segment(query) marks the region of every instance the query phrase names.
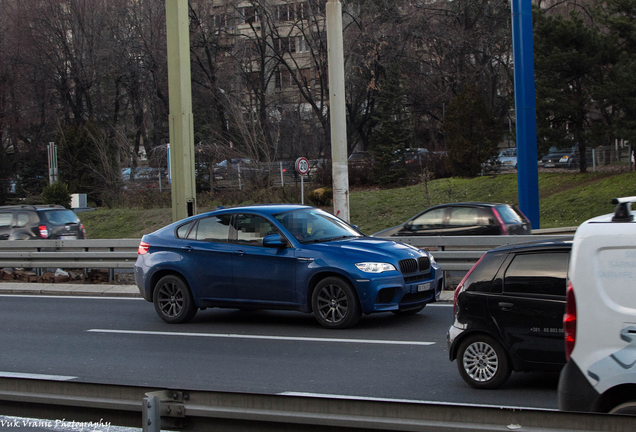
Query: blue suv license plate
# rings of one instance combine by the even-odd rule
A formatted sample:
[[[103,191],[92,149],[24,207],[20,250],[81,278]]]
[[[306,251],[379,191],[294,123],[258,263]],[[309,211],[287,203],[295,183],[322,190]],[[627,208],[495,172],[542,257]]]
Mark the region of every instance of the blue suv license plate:
[[[415,292],[420,292],[427,291],[431,289],[431,284],[429,281],[428,283],[418,284],[415,288]]]

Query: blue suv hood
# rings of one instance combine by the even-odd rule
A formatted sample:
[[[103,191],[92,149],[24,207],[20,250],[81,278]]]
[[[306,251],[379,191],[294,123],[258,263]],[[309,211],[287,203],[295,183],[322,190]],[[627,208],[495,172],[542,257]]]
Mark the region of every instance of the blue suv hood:
[[[313,249],[317,251],[333,252],[334,248],[338,248],[344,255],[354,255],[359,258],[362,254],[366,254],[371,259],[378,261],[387,261],[387,258],[394,260],[398,260],[408,258],[416,258],[422,256],[427,256],[426,252],[409,245],[389,240],[379,239],[368,237],[361,237],[361,238],[337,240],[325,243],[319,243],[312,245],[302,245],[305,250]]]

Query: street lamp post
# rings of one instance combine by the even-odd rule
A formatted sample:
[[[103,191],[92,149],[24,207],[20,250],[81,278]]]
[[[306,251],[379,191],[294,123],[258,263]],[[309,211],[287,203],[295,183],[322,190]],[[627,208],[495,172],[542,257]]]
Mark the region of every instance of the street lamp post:
[[[346,111],[345,101],[344,66],[342,19],[342,6],[339,0],[328,0],[326,7],[327,44],[328,48],[328,69],[331,139],[333,187],[334,214],[347,222],[350,220],[349,209],[349,190],[347,156]]]

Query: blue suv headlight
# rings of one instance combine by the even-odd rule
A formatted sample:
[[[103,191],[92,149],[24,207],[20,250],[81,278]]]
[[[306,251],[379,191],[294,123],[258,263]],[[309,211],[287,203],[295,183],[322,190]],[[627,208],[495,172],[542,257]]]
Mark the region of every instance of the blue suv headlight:
[[[396,271],[396,269],[393,265],[388,263],[374,262],[364,262],[360,263],[356,263],[355,266],[360,270],[367,273],[381,273],[387,271]]]

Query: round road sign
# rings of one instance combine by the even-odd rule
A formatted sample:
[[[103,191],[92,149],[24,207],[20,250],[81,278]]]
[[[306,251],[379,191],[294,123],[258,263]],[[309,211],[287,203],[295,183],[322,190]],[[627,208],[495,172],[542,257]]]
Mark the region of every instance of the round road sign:
[[[295,165],[296,171],[301,175],[305,175],[308,173],[309,169],[309,164],[307,159],[303,157],[301,157],[296,160]]]

